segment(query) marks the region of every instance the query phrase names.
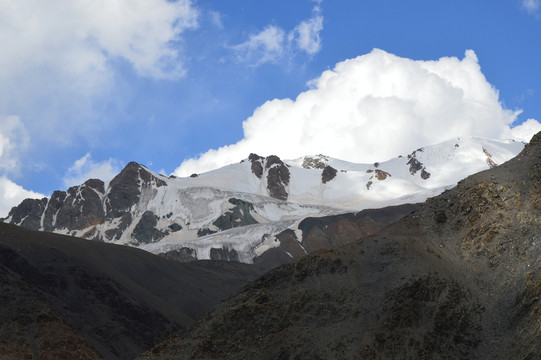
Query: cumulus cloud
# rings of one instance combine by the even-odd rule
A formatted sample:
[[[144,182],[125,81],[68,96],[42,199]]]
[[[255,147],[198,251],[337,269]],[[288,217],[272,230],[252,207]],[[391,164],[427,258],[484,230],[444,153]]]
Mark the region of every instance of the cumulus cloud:
[[[536,14],[538,10],[540,7],[540,1],[538,0],[523,0],[522,2],[522,6],[526,9],[529,14]]]
[[[529,142],[531,140],[532,136],[541,131],[541,123],[534,119],[530,119],[517,126],[516,126],[509,130],[509,137],[513,139],[525,142]]]
[[[11,209],[11,208],[20,204],[24,199],[29,198],[41,198],[45,197],[44,195],[31,191],[26,190],[22,187],[10,180],[5,177],[0,177],[0,217],[6,217]]]
[[[121,162],[111,158],[102,162],[97,162],[93,161],[90,153],[87,153],[81,158],[75,161],[73,165],[68,170],[63,180],[65,187],[68,187],[81,184],[90,179],[99,179],[105,181],[109,180],[118,174],[121,169]]]
[[[312,18],[301,22],[292,30],[287,33],[284,29],[275,25],[270,25],[258,32],[250,35],[246,41],[240,44],[230,47],[236,54],[237,60],[251,64],[253,66],[258,66],[264,63],[275,63],[284,58],[290,58],[300,51],[309,55],[313,55],[320,51],[322,42],[320,34],[323,28],[323,18],[320,6],[321,1],[317,1],[312,11]]]
[[[429,145],[444,141],[450,138],[471,135],[492,138],[503,138],[533,131],[538,124],[535,120],[531,120],[512,132],[510,128],[520,111],[512,111],[502,107],[497,90],[487,81],[480,68],[476,54],[471,50],[466,51],[464,58],[444,57],[434,61],[415,61],[376,49],[368,54],[338,63],[333,70],[324,71],[320,77],[309,83],[310,89],[299,94],[295,100],[287,99],[269,101],[257,108],[251,116],[243,122],[244,138],[238,143],[211,150],[194,159],[185,160],[174,172],[176,176],[187,176],[192,173],[198,173],[236,162],[253,152],[263,155],[275,154],[285,158],[295,158],[309,154],[322,153],[334,157],[357,162],[383,161],[392,157],[407,153],[422,145]]]
[[[18,172],[19,168],[19,155],[28,145],[29,138],[24,125],[17,116],[6,116],[0,120],[0,217],[5,217],[13,206],[18,205],[24,198],[42,198],[44,195],[30,191],[24,189],[6,177],[5,173]]]
[[[7,116],[0,120],[0,170],[3,172],[8,172],[17,170],[18,166],[17,167],[20,152],[27,147],[29,139],[28,134],[24,125],[17,116]]]
[[[183,31],[197,26],[197,13],[189,0],[168,1],[124,0],[111,1],[53,0],[45,2],[36,0],[0,1],[0,12],[3,16],[0,22],[0,44],[5,51],[0,59],[0,70],[2,75],[20,71],[25,71],[30,67],[61,67],[69,76],[103,71],[108,65],[109,58],[120,57],[130,62],[140,74],[157,78],[181,75],[183,71],[178,58],[178,50],[172,45]]]
[[[25,124],[34,142],[39,140],[48,141],[55,136],[54,144],[67,143],[76,135],[90,138],[105,125],[95,113],[96,104],[109,100],[120,67],[129,66],[140,76],[158,79],[177,79],[185,73],[181,43],[183,34],[188,30],[197,27],[198,13],[190,0],[169,1],[165,0],[98,0],[94,1],[78,0],[18,0],[14,1],[0,1],[0,80],[0,114],[17,114]]]

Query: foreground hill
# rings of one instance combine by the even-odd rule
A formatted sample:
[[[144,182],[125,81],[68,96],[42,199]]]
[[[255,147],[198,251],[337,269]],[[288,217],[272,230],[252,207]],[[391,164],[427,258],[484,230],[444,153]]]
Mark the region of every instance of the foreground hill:
[[[495,168],[469,177],[450,190],[426,202],[415,212],[375,235],[337,249],[320,251],[269,272],[217,307],[186,333],[179,334],[143,355],[142,359],[406,359],[538,359],[541,352],[541,178],[541,133],[538,133],[516,158]]]
[[[118,244],[136,246],[157,254],[170,254],[176,251],[178,260],[211,259],[234,260],[249,263],[274,248],[287,247],[289,237],[282,234],[292,232],[297,242],[302,243],[305,232],[301,223],[307,217],[330,216],[347,212],[423,201],[428,197],[438,194],[468,175],[498,165],[516,155],[525,145],[519,142],[473,138],[461,138],[426,147],[381,163],[367,164],[352,163],[319,155],[284,161],[276,156],[263,157],[253,154],[243,161],[216,170],[186,178],[167,177],[153,172],[143,166],[133,162],[128,164],[115,178],[108,182],[92,179],[63,191],[55,191],[50,198],[24,200],[19,206],[13,208],[3,221],[30,229],[64,234]]]
[[[31,231],[11,225],[0,223],[0,357],[4,359],[132,359],[138,354],[163,340],[173,332],[190,326],[213,306],[244,284],[261,273],[256,267],[232,262],[203,261],[186,264],[167,260],[138,249],[79,239],[55,234]]]

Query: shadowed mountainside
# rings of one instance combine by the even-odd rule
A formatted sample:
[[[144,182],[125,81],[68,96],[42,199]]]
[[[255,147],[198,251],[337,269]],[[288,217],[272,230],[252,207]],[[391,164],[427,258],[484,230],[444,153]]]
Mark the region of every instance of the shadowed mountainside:
[[[189,326],[225,297],[261,273],[257,267],[231,262],[202,261],[186,264],[170,261],[137,249],[48,233],[31,231],[0,222],[0,351],[2,359],[38,358],[43,359],[131,359],[173,333]]]
[[[275,236],[280,242],[279,246],[270,249],[254,259],[254,264],[269,270],[281,265],[303,257],[317,250],[328,248],[336,248],[376,233],[385,227],[397,221],[417,209],[420,204],[404,204],[377,209],[368,209],[355,213],[349,213],[338,215],[319,217],[309,217],[304,219],[299,223],[298,228],[302,234],[301,238],[297,239],[297,235],[292,229],[288,229]]]
[[[337,249],[323,250],[269,272],[217,307],[187,332],[177,335],[142,355],[142,359],[377,359],[537,359],[541,353],[541,168],[541,133],[538,133],[516,158],[493,169],[476,174],[462,181],[454,188],[426,202],[417,211],[374,235]]]

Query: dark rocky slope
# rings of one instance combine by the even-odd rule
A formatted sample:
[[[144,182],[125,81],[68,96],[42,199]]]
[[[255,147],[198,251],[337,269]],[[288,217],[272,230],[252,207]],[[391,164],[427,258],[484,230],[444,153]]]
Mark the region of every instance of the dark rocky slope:
[[[541,134],[539,132],[516,158],[498,167],[469,177],[453,189],[424,203],[419,210],[376,234],[338,249],[323,250],[269,272],[217,307],[189,331],[175,336],[140,357],[144,359],[488,359],[541,359],[541,193]]]
[[[302,234],[302,238],[298,239],[294,231],[289,229],[284,231],[276,236],[280,242],[279,246],[268,250],[253,260],[255,264],[267,270],[303,257],[317,250],[328,248],[336,248],[376,233],[385,227],[397,221],[417,209],[420,204],[405,204],[377,209],[367,209],[356,213],[319,217],[309,217],[302,220],[298,227]]]
[[[130,359],[163,340],[173,332],[190,326],[213,306],[261,272],[255,267],[237,263],[206,261],[184,264],[167,260],[137,249],[47,233],[30,231],[16,226],[0,223],[0,358],[5,359]]]

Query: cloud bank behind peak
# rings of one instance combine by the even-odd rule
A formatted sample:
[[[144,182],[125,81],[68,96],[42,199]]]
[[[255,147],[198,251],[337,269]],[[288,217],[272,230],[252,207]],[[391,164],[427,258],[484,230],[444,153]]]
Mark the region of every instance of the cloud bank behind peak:
[[[323,72],[320,77],[309,82],[309,90],[299,94],[296,99],[275,99],[267,102],[257,108],[250,117],[243,122],[244,138],[236,143],[208,151],[197,158],[187,159],[173,173],[179,177],[210,170],[244,159],[252,152],[262,155],[275,154],[284,158],[295,158],[308,154],[321,153],[341,159],[358,162],[369,162],[380,161],[409,152],[420,144],[431,145],[453,137],[468,136],[478,136],[492,138],[511,138],[515,135],[518,140],[523,140],[541,128],[540,123],[533,119],[511,130],[510,126],[521,112],[504,108],[500,102],[498,92],[486,79],[482,72],[475,51],[467,50],[463,59],[444,57],[434,61],[421,61],[400,57],[375,48],[371,53],[337,63],[334,69]]]

